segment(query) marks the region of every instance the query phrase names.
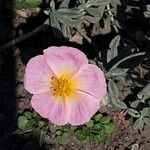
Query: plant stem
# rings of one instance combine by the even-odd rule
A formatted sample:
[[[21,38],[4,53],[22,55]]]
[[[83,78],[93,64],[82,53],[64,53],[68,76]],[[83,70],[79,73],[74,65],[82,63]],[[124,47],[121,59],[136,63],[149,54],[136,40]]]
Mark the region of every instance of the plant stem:
[[[109,71],[113,70],[114,69],[123,62],[131,58],[143,55],[145,54],[145,52],[141,52],[139,53],[133,54],[124,58],[116,63],[114,66],[113,65]]]
[[[107,10],[111,20],[113,26],[116,32],[117,34],[118,32],[118,30],[115,24],[114,25],[115,21],[113,15],[110,8],[110,4],[108,3],[106,6]]]
[[[35,34],[40,31],[44,29],[46,26],[47,25],[43,24],[41,25],[30,32],[29,32],[22,36],[18,37],[15,39],[11,41],[6,44],[1,46],[0,48],[0,52],[1,52],[6,49],[11,47],[27,39]]]

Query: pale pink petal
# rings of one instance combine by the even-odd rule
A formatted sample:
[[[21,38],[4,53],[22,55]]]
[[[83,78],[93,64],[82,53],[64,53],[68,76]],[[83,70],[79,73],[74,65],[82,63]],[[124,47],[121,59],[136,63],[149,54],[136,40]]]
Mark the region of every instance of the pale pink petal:
[[[80,69],[73,77],[72,79],[78,80],[79,83],[76,89],[79,90],[86,92],[97,98],[101,101],[102,99],[106,94],[106,84],[105,77],[102,71],[101,70],[101,69],[94,65],[88,64],[86,65],[81,68]]]
[[[53,123],[57,125],[63,125],[67,124],[69,119],[70,115],[71,112],[70,107],[67,102],[63,98],[59,99],[55,97],[52,96],[51,93],[46,92],[46,93],[41,94],[37,94],[32,97],[31,104],[32,106],[35,110],[36,111],[43,117],[48,119],[49,120]]]
[[[30,60],[27,65],[25,71],[24,79],[24,83],[25,89],[29,92],[33,94],[36,94],[44,92],[49,91],[50,85],[50,80],[53,75],[54,77],[54,75],[46,63],[44,58],[43,55],[39,55],[35,57]]]
[[[67,74],[71,76],[79,70],[83,65],[88,64],[88,61],[85,54],[77,49],[70,47],[63,46],[61,47],[49,47],[48,49],[44,50],[44,56],[48,64],[54,73],[58,76],[62,75],[62,73]]]
[[[81,125],[86,123],[89,122],[89,121],[93,115],[97,112],[100,106],[100,104],[99,100],[92,96],[86,93],[78,91],[79,92],[76,92],[74,97],[71,99],[66,99],[69,101],[70,105],[72,112],[71,110],[71,115],[69,121],[70,124],[73,125]]]

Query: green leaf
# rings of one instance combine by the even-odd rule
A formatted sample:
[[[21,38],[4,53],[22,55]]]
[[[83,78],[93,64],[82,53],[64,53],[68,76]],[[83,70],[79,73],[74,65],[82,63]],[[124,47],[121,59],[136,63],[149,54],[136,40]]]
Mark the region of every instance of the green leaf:
[[[62,137],[60,136],[56,136],[56,143],[58,144],[62,144]]]
[[[94,23],[98,23],[99,22],[99,18],[97,17],[95,17],[89,16],[88,15],[83,18],[89,22]]]
[[[35,126],[36,124],[36,123],[35,119],[31,119],[30,121],[29,119],[29,127],[31,128]]]
[[[30,111],[26,111],[22,114],[28,118],[26,119],[32,119],[33,115]]]
[[[137,129],[142,130],[144,125],[144,123],[142,119],[140,118],[138,118],[135,122],[133,126],[134,129]]]
[[[107,62],[108,64],[111,60],[111,50],[109,48],[107,51]]]
[[[50,7],[53,9],[51,10],[55,10],[55,1],[53,0],[51,0],[50,5]]]
[[[149,126],[150,126],[150,118],[146,117],[144,117],[143,120],[145,123],[146,124]]]
[[[109,76],[109,77],[114,76],[126,75],[126,72],[130,69],[122,68],[116,68],[112,70],[107,73]]]
[[[111,50],[111,60],[114,58],[118,56],[118,49],[117,49],[119,45],[120,41],[120,35],[117,35],[117,36],[113,38],[113,39],[109,45],[109,47]]]
[[[69,6],[69,4],[70,0],[63,0],[60,5],[59,8],[68,8]]]
[[[89,128],[93,127],[94,123],[93,124],[93,120],[91,120],[85,125]]]
[[[63,36],[68,38],[69,39],[71,35],[71,33],[70,26],[66,25],[67,24],[62,24],[62,30]]]
[[[144,99],[143,98],[143,94],[139,92],[137,95],[137,98],[140,100]]]
[[[102,17],[104,12],[105,5],[101,5],[97,8],[90,7],[86,8],[86,10],[87,12],[94,17],[99,17],[99,21]]]
[[[150,89],[150,83],[149,83],[138,93],[143,95],[142,101],[144,101],[149,98],[150,98],[150,91],[149,93]]]
[[[111,5],[116,8],[117,8],[117,5],[121,5],[121,4],[120,0],[111,0]]]
[[[75,126],[71,126],[70,128],[70,132],[72,132],[73,133],[77,127]]]
[[[114,81],[110,80],[108,82],[108,88],[109,94],[111,98],[116,98],[118,95],[118,89]]]
[[[22,8],[26,9],[33,8],[37,8],[42,1],[40,0],[16,0],[14,4],[14,8],[17,9],[24,9]]]
[[[55,13],[53,12],[51,12],[50,15],[50,19],[52,30],[55,36],[59,39],[63,38],[62,37],[61,31],[61,27],[59,21],[58,21]]]
[[[110,99],[114,106],[124,109],[128,108],[127,107],[126,105],[123,101],[119,101],[117,98],[118,94],[118,89],[115,83],[113,82],[115,81],[109,80],[108,85],[108,90]]]
[[[80,4],[85,4],[86,0],[79,0]]]
[[[29,122],[26,116],[19,116],[18,121],[18,128],[22,129],[22,130],[27,128],[28,126],[28,122]]]
[[[102,124],[106,124],[110,122],[110,118],[107,116],[105,116],[101,118],[100,121]]]
[[[32,116],[33,114],[33,118],[37,117],[38,115],[38,113],[34,111],[33,110]]]
[[[140,102],[139,100],[135,100],[135,101],[131,103],[131,107],[136,108]]]
[[[150,18],[150,5],[148,5],[146,6],[147,10],[145,12],[144,10],[144,15],[145,17]]]
[[[81,141],[86,140],[86,136],[83,134],[81,130],[77,130],[75,133],[76,138]]]
[[[103,116],[102,114],[98,114],[93,118],[98,122],[99,122]]]
[[[99,141],[104,141],[108,139],[108,134],[104,132],[102,132],[98,135],[96,135],[96,139]]]
[[[106,17],[108,18],[104,19],[104,28],[101,29],[101,33],[104,34],[110,33],[111,31],[111,18],[110,17]]]
[[[95,130],[99,132],[101,128],[101,124],[99,123],[95,124],[94,123],[93,130]]]
[[[140,115],[139,112],[131,108],[128,108],[127,110],[128,114],[130,114],[132,116],[137,118],[141,116]]]
[[[141,117],[146,117],[144,116],[148,115],[148,107],[144,108],[141,112],[140,110],[141,114]]]
[[[122,101],[115,99],[113,99],[111,100],[114,105],[115,106],[122,109],[127,109],[127,105]]]
[[[107,132],[108,133],[112,133],[117,131],[117,126],[112,122],[104,125],[106,133]]]
[[[86,127],[84,126],[82,130],[82,133],[87,136],[88,135],[90,134],[90,130]]]
[[[81,12],[76,8],[69,9],[67,8],[61,8],[57,10],[57,13],[61,14],[61,16],[67,16],[69,18],[77,18],[81,16]]]
[[[39,128],[41,128],[45,126],[46,125],[44,121],[39,121],[38,124]]]
[[[66,139],[68,136],[68,132],[63,132],[62,135],[62,139]]]

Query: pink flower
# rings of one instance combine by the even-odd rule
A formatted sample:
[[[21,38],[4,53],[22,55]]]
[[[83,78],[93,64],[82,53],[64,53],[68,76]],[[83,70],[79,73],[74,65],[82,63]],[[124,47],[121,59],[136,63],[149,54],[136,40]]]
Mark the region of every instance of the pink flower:
[[[48,119],[55,124],[60,125],[64,125],[68,123],[75,125],[80,125],[88,122],[93,115],[97,112],[100,106],[100,103],[106,94],[106,84],[104,75],[102,71],[98,67],[94,65],[88,64],[88,60],[85,55],[85,54],[78,50],[70,47],[63,46],[61,47],[50,47],[45,50],[43,55],[39,55],[31,59],[28,63],[26,67],[24,81],[25,89],[30,93],[34,94],[31,100],[31,104],[34,109],[43,117]]]

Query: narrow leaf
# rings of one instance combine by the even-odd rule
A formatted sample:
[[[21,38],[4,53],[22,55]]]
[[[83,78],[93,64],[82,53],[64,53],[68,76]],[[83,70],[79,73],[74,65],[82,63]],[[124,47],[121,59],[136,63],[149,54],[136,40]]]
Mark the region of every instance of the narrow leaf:
[[[143,128],[144,123],[142,119],[140,118],[138,118],[135,122],[133,126],[134,129],[137,129],[142,130]]]
[[[147,115],[148,115],[148,107],[144,108],[141,112],[141,117],[143,117]]]
[[[107,73],[109,76],[109,77],[113,76],[117,76],[124,75],[124,77],[129,69],[123,68],[116,68],[112,70]]]
[[[116,35],[118,36],[114,37],[109,46],[109,47],[111,50],[111,59],[112,59],[118,56],[118,49],[117,49],[119,45],[120,41],[120,35]]]
[[[60,5],[59,8],[68,8],[69,6],[69,4],[70,0],[63,0]]]
[[[128,114],[130,114],[132,116],[137,118],[141,116],[140,115],[139,112],[131,108],[127,109]]]
[[[149,127],[150,125],[150,118],[146,117],[143,118],[143,119],[146,125],[147,124]]]

